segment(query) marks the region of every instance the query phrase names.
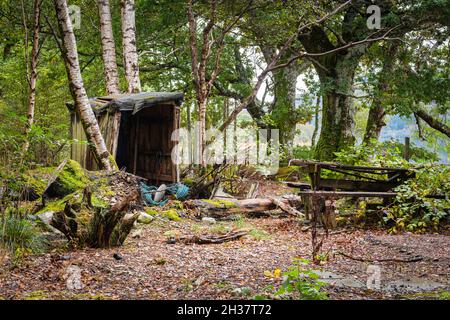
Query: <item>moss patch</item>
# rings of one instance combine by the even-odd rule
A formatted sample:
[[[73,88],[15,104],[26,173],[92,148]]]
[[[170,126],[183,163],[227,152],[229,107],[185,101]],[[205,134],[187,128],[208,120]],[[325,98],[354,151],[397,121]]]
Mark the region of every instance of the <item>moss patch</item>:
[[[176,210],[175,209],[171,209],[169,210],[163,211],[161,212],[161,216],[170,220],[175,221],[180,221],[181,219],[178,214]]]
[[[215,207],[220,208],[228,208],[235,207],[236,205],[234,202],[225,200],[219,200],[213,199],[215,200],[209,199],[203,199],[201,200],[212,205]]]
[[[177,200],[171,200],[168,205],[171,209],[172,208],[179,210],[183,210],[184,208],[183,203],[181,201]]]
[[[48,183],[48,179],[52,173],[56,169],[53,167],[44,167],[42,168],[34,169],[27,172],[23,176],[24,185],[28,188],[31,189],[39,195],[42,195],[46,188]]]
[[[191,178],[184,178],[182,181],[183,184],[188,185],[192,185],[194,182],[195,181]]]
[[[24,300],[42,300],[46,298],[47,298],[48,294],[46,291],[41,290],[37,290],[30,293],[26,296],[25,295]]]
[[[91,198],[92,205],[95,207],[99,207],[106,208],[108,207],[108,202],[104,200],[99,198],[94,194],[93,194]]]
[[[58,175],[56,182],[59,186],[63,190],[65,194],[72,193],[80,189],[84,189],[89,182],[89,180],[86,176],[84,170],[79,163],[73,160],[68,160],[63,168]]]
[[[287,167],[282,167],[278,169],[278,171],[275,176],[277,180],[283,180],[292,176],[298,176],[299,172],[299,167],[297,166],[285,166]]]
[[[50,211],[56,212],[63,211],[67,202],[69,202],[72,204],[81,204],[82,200],[82,195],[80,191],[78,191],[65,196],[63,199],[47,202],[46,206],[35,214],[37,215],[42,214],[42,213]]]
[[[156,216],[158,213],[158,211],[154,209],[153,209],[150,207],[144,207],[145,212],[148,214],[152,216]]]
[[[110,154],[109,156],[109,160],[112,166],[112,169],[115,170],[119,170],[119,168],[115,159],[113,156],[113,155]]]

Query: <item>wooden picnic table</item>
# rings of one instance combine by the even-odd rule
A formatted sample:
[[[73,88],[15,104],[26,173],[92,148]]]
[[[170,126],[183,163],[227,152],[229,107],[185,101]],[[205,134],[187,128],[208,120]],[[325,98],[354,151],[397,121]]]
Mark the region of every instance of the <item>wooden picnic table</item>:
[[[354,166],[337,163],[320,162],[305,160],[294,159],[289,162],[289,165],[300,166],[306,170],[310,178],[310,183],[300,182],[294,182],[288,183],[288,186],[299,188],[301,190],[298,194],[304,199],[305,216],[309,219],[310,211],[320,211],[321,221],[329,228],[336,228],[335,211],[336,213],[334,199],[342,197],[349,197],[357,199],[363,197],[372,197],[383,198],[385,202],[390,198],[394,198],[397,194],[391,190],[402,184],[408,179],[414,177],[414,172],[408,169],[402,168],[379,167],[367,166]],[[343,178],[332,178],[324,175],[324,171],[340,174]]]
[[[320,162],[305,160],[294,159],[289,162],[289,165],[294,165],[306,168],[311,180],[310,184],[312,190],[341,191],[355,191],[378,192],[387,192],[402,184],[408,179],[414,177],[414,172],[409,169],[401,168],[378,167],[364,166],[354,166],[335,163]],[[342,178],[328,178],[323,175],[324,170],[342,174],[353,178],[354,179]]]

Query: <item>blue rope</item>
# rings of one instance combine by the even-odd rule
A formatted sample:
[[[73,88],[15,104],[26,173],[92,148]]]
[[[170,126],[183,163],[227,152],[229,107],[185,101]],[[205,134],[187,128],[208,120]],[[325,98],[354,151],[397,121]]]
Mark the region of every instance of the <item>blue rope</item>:
[[[140,189],[142,197],[146,205],[153,206],[163,206],[169,202],[167,198],[162,200],[158,202],[153,200],[152,194],[156,193],[158,188],[155,186],[149,186],[143,183],[140,183]],[[168,185],[166,189],[166,193],[175,195],[176,199],[181,200],[185,199],[189,193],[189,187],[181,183],[173,183],[175,184]]]

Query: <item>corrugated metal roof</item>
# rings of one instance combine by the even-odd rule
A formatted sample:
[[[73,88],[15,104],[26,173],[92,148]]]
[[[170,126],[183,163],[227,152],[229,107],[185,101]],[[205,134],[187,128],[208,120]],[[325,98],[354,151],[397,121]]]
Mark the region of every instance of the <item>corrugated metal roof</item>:
[[[145,108],[153,106],[158,104],[170,102],[174,102],[180,106],[185,95],[180,92],[142,92],[144,93],[128,94],[122,94],[91,98],[90,102],[93,109],[96,114],[102,113],[107,110],[116,109],[123,111],[130,111],[134,114]],[[68,109],[73,110],[73,103],[67,103]]]

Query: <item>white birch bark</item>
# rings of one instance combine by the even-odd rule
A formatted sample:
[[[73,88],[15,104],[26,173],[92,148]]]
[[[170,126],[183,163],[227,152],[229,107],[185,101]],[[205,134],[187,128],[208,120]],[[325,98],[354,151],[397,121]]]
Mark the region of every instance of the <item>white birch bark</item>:
[[[110,9],[110,4],[109,0],[97,0],[100,22],[101,39],[102,47],[102,55],[104,67],[105,83],[108,94],[116,94],[120,93],[119,84],[119,78],[117,68],[115,44],[112,26],[112,21]]]
[[[100,19],[100,31],[102,39],[102,50],[103,66],[105,75],[106,91],[108,91],[108,94],[116,94],[120,93],[119,84],[119,76],[117,71],[116,52],[116,48],[114,40],[114,36],[112,26],[111,11],[109,3],[109,0],[97,0],[98,10],[99,15]]]
[[[123,54],[124,61],[125,75],[128,85],[128,93],[136,93],[141,91],[141,85],[139,75],[138,57],[136,43],[135,16],[135,0],[121,0],[121,14],[122,22],[121,26],[122,32]]]
[[[36,96],[37,70],[39,51],[39,34],[40,30],[39,26],[40,18],[40,12],[41,0],[34,0],[33,27],[33,42],[31,62],[30,69],[31,73],[29,79],[29,86],[28,105],[27,120],[25,130],[25,141],[22,150],[24,155],[28,151],[30,142],[28,137],[32,126],[34,122],[34,117],[36,100]],[[26,29],[25,32],[29,32]]]
[[[75,107],[80,116],[86,136],[97,161],[101,167],[108,171],[112,170],[112,166],[110,158],[110,154],[107,149],[96,118],[88,99],[82,80],[79,63],[76,42],[66,0],[54,0],[54,4],[57,15],[59,28],[61,33],[62,43],[62,51],[69,83],[70,90],[75,103]]]

